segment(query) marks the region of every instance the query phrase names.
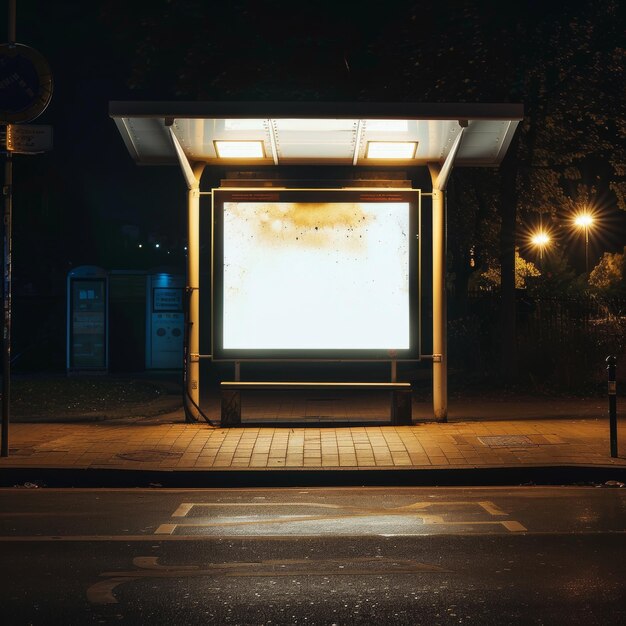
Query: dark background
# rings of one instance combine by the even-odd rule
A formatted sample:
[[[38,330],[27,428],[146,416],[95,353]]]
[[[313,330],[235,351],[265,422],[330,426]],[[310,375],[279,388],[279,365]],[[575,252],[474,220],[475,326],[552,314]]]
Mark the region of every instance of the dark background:
[[[590,242],[590,266],[595,265],[604,252],[621,252],[626,244],[625,197],[623,43],[624,7],[614,0],[560,3],[529,1],[509,5],[486,1],[282,2],[176,0],[77,2],[17,1],[17,42],[33,46],[48,59],[54,76],[54,94],[48,110],[35,122],[54,126],[54,150],[46,155],[16,156],[14,170],[14,243],[15,347],[18,354],[34,342],[55,344],[40,366],[63,367],[65,277],[71,268],[90,263],[111,270],[143,270],[166,266],[184,273],[186,203],[184,182],[178,168],[137,167],[131,160],[107,111],[110,100],[252,100],[474,102],[522,102],[526,115],[503,169],[483,171],[468,169],[455,171],[449,188],[449,263],[452,306],[466,313],[464,299],[473,272],[511,256],[513,240],[527,258],[537,261],[535,251],[524,250],[525,232],[540,221],[552,225],[560,255],[574,279],[585,271],[582,238],[571,234],[567,220],[577,206],[592,205],[602,225]],[[202,183],[207,187],[227,173],[212,171]],[[6,33],[6,7],[1,16],[0,33]]]

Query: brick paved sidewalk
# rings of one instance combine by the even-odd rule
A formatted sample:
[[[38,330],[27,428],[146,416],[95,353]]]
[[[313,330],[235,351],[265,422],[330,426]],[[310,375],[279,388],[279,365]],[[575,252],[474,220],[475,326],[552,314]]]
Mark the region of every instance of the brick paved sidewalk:
[[[255,427],[230,429],[212,428],[205,424],[163,423],[153,424],[147,421],[132,423],[107,422],[91,424],[12,424],[10,434],[10,457],[0,459],[0,468],[53,468],[153,470],[253,470],[415,469],[525,467],[579,465],[601,467],[626,466],[626,449],[622,444],[620,458],[610,458],[608,420],[587,418],[573,419],[521,419],[501,420],[500,419],[453,421],[445,424],[430,422],[407,426],[360,426],[336,428],[306,426],[297,428]]]

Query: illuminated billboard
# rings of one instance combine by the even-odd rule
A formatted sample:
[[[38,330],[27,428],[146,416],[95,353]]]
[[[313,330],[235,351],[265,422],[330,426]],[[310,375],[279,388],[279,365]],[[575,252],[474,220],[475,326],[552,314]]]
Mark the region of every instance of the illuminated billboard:
[[[419,357],[419,295],[418,266],[419,190],[323,190],[231,189],[213,191],[214,230],[213,235],[213,355],[215,359],[290,359],[307,358],[330,359],[411,359]]]

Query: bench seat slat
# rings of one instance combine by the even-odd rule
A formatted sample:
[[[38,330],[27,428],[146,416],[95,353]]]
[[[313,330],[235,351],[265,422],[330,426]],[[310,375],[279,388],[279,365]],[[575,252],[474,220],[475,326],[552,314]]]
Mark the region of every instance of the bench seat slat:
[[[272,390],[272,389],[281,390],[334,389],[381,390],[410,390],[412,384],[404,382],[321,382],[274,382],[224,381],[220,383],[221,389],[236,389],[243,390],[247,389]]]

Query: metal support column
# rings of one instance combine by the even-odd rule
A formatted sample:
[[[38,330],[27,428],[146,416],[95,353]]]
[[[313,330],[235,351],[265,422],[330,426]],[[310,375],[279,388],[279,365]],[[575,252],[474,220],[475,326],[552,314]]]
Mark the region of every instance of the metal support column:
[[[200,370],[199,312],[199,207],[200,193],[198,176],[198,185],[188,190],[188,234],[187,269],[187,288],[189,295],[189,336],[187,379],[187,393],[195,405],[189,408],[194,417],[199,418],[197,407],[200,407]]]
[[[170,124],[170,134],[188,189],[188,216],[187,289],[189,296],[189,309],[188,313],[189,327],[188,338],[187,387],[186,392],[191,401],[188,410],[197,420],[200,416],[199,410],[200,402],[200,358],[199,281],[200,227],[200,180],[206,164],[202,163],[190,163]]]
[[[447,380],[447,303],[446,280],[446,226],[445,191],[464,132],[468,125],[467,120],[459,120],[459,129],[443,164],[429,162],[428,166],[432,182],[432,252],[433,258],[432,262],[433,282],[432,286],[433,304],[433,409],[435,419],[443,422],[447,421],[448,407]]]
[[[445,201],[445,191],[438,189],[433,189],[432,198],[432,247],[433,261],[432,265],[433,315],[433,407],[435,419],[443,422],[447,421],[448,404],[447,398],[447,298],[445,281],[446,273]]]

